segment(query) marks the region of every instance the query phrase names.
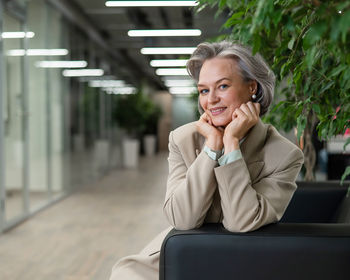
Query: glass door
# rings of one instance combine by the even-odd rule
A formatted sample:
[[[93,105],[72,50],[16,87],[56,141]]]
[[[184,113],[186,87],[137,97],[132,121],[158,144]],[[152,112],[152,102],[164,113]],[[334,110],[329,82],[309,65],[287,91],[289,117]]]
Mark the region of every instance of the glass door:
[[[26,36],[22,29],[23,23],[5,11],[2,14],[2,49],[3,53],[1,66],[2,80],[1,88],[2,98],[2,107],[0,111],[2,114],[1,122],[2,128],[0,137],[2,137],[2,166],[3,170],[2,187],[2,199],[4,206],[2,210],[3,228],[21,219],[26,215],[27,209],[27,201],[25,191],[25,139],[24,135],[25,131],[25,120],[26,116],[24,112],[25,105],[24,98],[23,76],[24,72],[24,37]]]

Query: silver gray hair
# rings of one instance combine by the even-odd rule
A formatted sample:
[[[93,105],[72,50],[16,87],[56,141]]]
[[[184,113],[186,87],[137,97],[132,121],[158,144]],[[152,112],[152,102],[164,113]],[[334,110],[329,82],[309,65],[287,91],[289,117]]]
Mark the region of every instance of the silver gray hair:
[[[260,54],[256,53],[254,56],[250,48],[237,43],[226,41],[214,43],[207,43],[207,42],[199,44],[187,63],[187,70],[190,76],[198,83],[200,71],[204,62],[209,59],[216,57],[225,58],[230,58],[236,60],[240,69],[240,73],[244,81],[247,82],[254,80],[257,82],[257,89],[255,102],[259,102],[261,105],[261,109],[260,116],[264,115],[268,110],[274,96],[275,78],[274,74]],[[198,107],[200,114],[204,113],[204,111],[201,107],[198,100]]]

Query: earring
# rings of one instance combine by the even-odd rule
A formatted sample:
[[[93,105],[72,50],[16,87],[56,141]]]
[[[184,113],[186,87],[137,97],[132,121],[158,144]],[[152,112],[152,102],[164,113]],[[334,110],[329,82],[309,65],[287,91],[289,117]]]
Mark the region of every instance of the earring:
[[[254,100],[258,97],[254,94],[252,96],[253,101]]]

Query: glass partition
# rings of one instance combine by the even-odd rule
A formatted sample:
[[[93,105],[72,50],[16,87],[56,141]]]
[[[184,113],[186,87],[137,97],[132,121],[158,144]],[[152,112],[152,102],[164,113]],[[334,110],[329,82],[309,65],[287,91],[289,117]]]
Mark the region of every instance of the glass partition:
[[[47,86],[47,114],[49,115],[50,121],[47,129],[48,131],[47,140],[49,144],[49,155],[50,192],[53,199],[61,196],[63,192],[65,183],[64,180],[65,177],[63,168],[64,156],[64,119],[63,114],[64,110],[63,103],[63,97],[67,94],[61,68],[46,68],[47,80],[46,79]],[[67,49],[64,44],[63,35],[63,24],[61,21],[61,14],[48,5],[47,14],[47,41],[46,46],[50,49]],[[68,55],[64,56],[56,57],[54,56],[46,58],[51,61],[64,60],[69,60]]]
[[[49,147],[48,136],[50,136],[49,128],[51,125],[51,113],[48,107],[48,101],[47,89],[48,77],[46,68],[36,67],[36,62],[47,59],[47,56],[27,56],[28,66],[28,72],[29,116],[29,175],[30,210],[33,211],[46,204],[49,199],[50,176],[49,172],[51,164],[49,157]],[[36,34],[28,43],[28,49],[46,49],[48,26],[47,21],[48,17],[47,12],[47,7],[44,0],[29,1],[27,9],[27,28]]]
[[[89,87],[87,81],[79,78],[62,77],[63,68],[49,68],[40,62],[76,60],[86,60],[89,68],[99,67],[104,54],[87,35],[83,30],[66,20],[60,12],[43,0],[14,0],[16,9],[12,11],[11,5],[5,5],[9,1],[0,0],[0,29],[3,38],[0,42],[1,81],[0,92],[0,232],[7,229],[69,193],[70,190],[89,184],[104,175],[111,166],[110,154],[112,142],[111,107],[111,96],[108,96],[98,88]],[[18,32],[22,32],[22,38],[4,38],[4,32]],[[61,50],[61,54],[42,53],[52,49]],[[114,161],[113,166],[118,166]]]
[[[3,104],[2,110],[4,134],[3,144],[4,154],[4,160],[5,208],[5,221],[8,222],[23,215],[25,211],[24,202],[24,151],[23,122],[24,118],[23,103],[23,56],[16,56],[12,55],[15,50],[23,49],[23,38],[13,38],[14,34],[9,32],[19,32],[23,31],[21,22],[6,12],[3,12],[3,54],[4,52],[2,75],[3,73],[2,82]]]

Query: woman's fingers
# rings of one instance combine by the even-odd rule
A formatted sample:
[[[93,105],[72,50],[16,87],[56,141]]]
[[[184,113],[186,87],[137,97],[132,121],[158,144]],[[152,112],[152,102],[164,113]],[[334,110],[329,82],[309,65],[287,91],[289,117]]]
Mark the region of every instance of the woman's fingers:
[[[254,103],[250,102],[242,104],[239,108],[235,109],[232,115],[232,120],[229,125],[225,129],[224,138],[228,144],[234,138],[238,139],[242,139],[250,129],[252,127],[258,122],[259,118],[260,108],[260,104],[255,105]]]
[[[200,120],[202,120],[210,124],[211,125],[212,125],[212,121],[210,117],[207,113],[205,113],[205,112],[201,115]]]
[[[207,118],[208,118],[207,114],[205,112],[200,116],[200,120],[205,121],[207,122]]]
[[[206,138],[206,142],[205,142],[208,147],[214,150],[221,150],[223,147],[223,131],[220,129],[213,126],[212,121],[209,115],[205,113],[203,113],[198,121],[197,120],[196,126],[197,130],[200,134]]]
[[[206,135],[210,133],[210,131],[216,130],[216,129],[215,125],[214,127],[212,121],[210,117],[207,113],[203,113],[200,117],[199,121],[197,123],[197,127],[201,133],[201,134]]]
[[[247,106],[251,112],[254,116],[259,116],[259,114],[257,110],[255,105],[253,104],[255,103],[249,102],[248,101]]]
[[[240,107],[240,108],[235,109],[235,112],[237,116],[237,118],[246,119],[248,118],[247,114],[250,114],[245,112],[246,110],[246,108],[244,108],[244,109]]]
[[[248,117],[249,119],[253,119],[255,120],[259,117],[260,109],[260,105],[259,103],[255,103],[249,102],[245,104],[242,104],[240,107]],[[257,104],[259,105],[256,105]]]
[[[250,108],[246,105],[248,104],[243,104],[237,109],[239,113],[240,111],[241,113],[240,117],[241,117],[245,120],[249,120],[249,121],[253,119],[253,115],[251,111],[250,112]],[[245,115],[242,115],[243,114]]]
[[[235,110],[232,115],[232,120],[238,117],[236,111],[237,110]]]

